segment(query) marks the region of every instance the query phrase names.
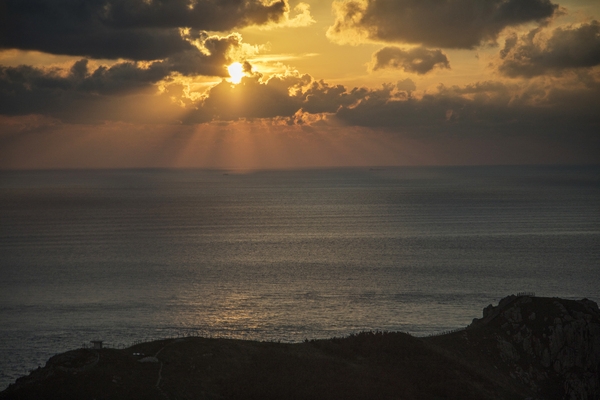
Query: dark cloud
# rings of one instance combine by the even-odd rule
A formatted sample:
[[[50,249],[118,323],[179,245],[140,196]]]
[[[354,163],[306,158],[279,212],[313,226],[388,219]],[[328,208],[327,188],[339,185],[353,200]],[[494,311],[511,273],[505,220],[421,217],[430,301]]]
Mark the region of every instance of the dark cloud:
[[[459,124],[468,123],[473,127],[478,123],[489,124],[497,126],[503,125],[514,117],[513,111],[509,110],[504,95],[509,93],[509,89],[501,84],[487,84],[468,87],[457,87],[447,88],[440,85],[438,92],[426,94],[420,99],[411,98],[403,101],[395,95],[395,86],[387,85],[381,89],[372,91],[369,96],[353,107],[342,107],[337,114],[338,118],[352,125],[376,127],[384,127],[392,129],[409,129],[428,133],[432,127],[440,131],[452,130]],[[477,94],[477,100],[470,96],[465,95]]]
[[[120,28],[174,27],[188,27],[205,30],[216,31],[222,31],[250,25],[259,25],[279,21],[289,9],[286,1],[274,1],[269,4],[259,0],[161,0],[95,0],[102,5],[103,12],[102,19],[108,25]]]
[[[97,95],[106,96],[125,95],[135,92],[145,91],[155,92],[154,84],[176,73],[186,76],[206,75],[213,76],[227,76],[226,65],[231,62],[228,55],[231,50],[240,46],[241,36],[235,34],[224,37],[203,37],[204,53],[195,47],[173,55],[163,60],[149,63],[133,62],[120,62],[109,67],[103,65],[93,70],[89,70],[87,58],[77,61],[68,72],[57,69],[42,69],[29,66],[8,67],[0,66],[0,101],[5,104],[2,109],[4,114],[51,113],[69,114],[72,102],[98,101]],[[68,108],[60,111],[59,104]]]
[[[417,47],[406,50],[396,47],[384,47],[373,54],[372,70],[388,68],[394,68],[403,70],[410,73],[425,74],[431,71],[436,67],[449,69],[450,65],[447,57],[440,49],[432,50],[422,47]]]
[[[390,85],[372,92],[357,104],[349,107],[341,107],[335,116],[347,124],[371,127],[383,127],[395,131],[434,135],[457,134],[475,136],[490,134],[521,135],[540,134],[567,138],[575,132],[589,138],[596,137],[600,121],[600,117],[597,112],[597,104],[600,104],[600,83],[595,81],[587,85],[555,85],[550,89],[542,82],[523,86],[508,86],[499,82],[484,82],[462,87],[450,87],[440,86],[436,93],[426,93],[420,98],[401,99],[395,94],[394,87]],[[600,142],[594,140],[596,148]]]
[[[54,116],[69,121],[89,118],[91,122],[99,119],[115,117],[110,112],[84,115],[81,110],[97,108],[105,110],[116,110],[123,103],[115,98],[145,93],[150,96],[156,93],[156,83],[163,80],[169,80],[173,73],[184,75],[202,75],[223,76],[227,75],[225,65],[232,61],[227,57],[230,49],[239,45],[239,38],[236,34],[221,38],[213,37],[205,39],[205,45],[212,53],[204,53],[195,48],[176,54],[163,60],[149,63],[131,62],[122,62],[109,66],[102,65],[94,69],[90,69],[88,59],[76,61],[68,71],[57,69],[42,69],[24,65],[13,67],[0,66],[0,109],[3,115],[41,114]],[[118,118],[124,118],[123,112],[118,111]],[[114,100],[113,106],[108,104]]]
[[[0,66],[0,109],[4,115],[20,115],[33,113],[40,114],[50,114],[60,107],[61,93],[72,90],[73,86],[71,79],[66,79],[60,76],[54,71],[46,72],[30,66],[8,67]],[[81,64],[75,69],[78,77],[81,72]]]
[[[182,36],[179,28],[185,27],[203,31],[227,31],[237,27],[275,22],[279,21],[289,9],[286,0],[265,4],[259,0],[231,0],[227,1],[209,0],[69,0],[3,0],[0,6],[0,48],[15,48],[25,50],[36,50],[50,53],[109,59],[153,60],[165,58],[195,48],[188,39]]]
[[[370,91],[365,88],[354,88],[349,91],[342,85],[331,86],[321,80],[312,84],[301,96],[302,102],[302,109],[310,113],[333,113],[343,106],[350,106],[366,96]]]
[[[118,63],[111,67],[101,66],[89,74],[81,75],[84,73],[83,66],[88,60],[81,60],[74,65],[71,69],[71,74],[64,79],[73,83],[73,89],[80,92],[85,92],[95,94],[110,95],[125,94],[135,91],[152,88],[151,85],[165,78],[169,73],[168,69],[160,62],[151,63],[147,68],[142,68],[135,63],[131,62]]]
[[[168,72],[160,63],[154,63],[143,69],[135,63],[120,63],[110,67],[101,66],[93,71],[88,71],[88,60],[80,60],[74,64],[66,75],[60,70],[43,70],[29,66],[8,67],[0,66],[0,108],[3,115],[16,115],[37,114],[53,116],[68,121],[94,122],[98,119],[112,118],[112,115],[105,115],[100,110],[117,97],[143,92],[154,94],[155,90],[152,85],[165,77]],[[98,111],[96,115],[81,111],[82,109]],[[113,107],[119,107],[116,101]]]
[[[505,75],[511,77],[531,77],[551,73],[558,73],[567,69],[587,68],[600,65],[600,22],[594,20],[576,27],[555,28],[549,38],[543,39],[543,29],[536,29],[520,37],[515,34],[507,38],[504,48],[500,52],[501,62],[498,69]]]
[[[337,15],[336,23],[328,30],[328,35],[335,40],[344,41],[351,41],[358,36],[379,41],[411,43],[444,48],[473,48],[485,42],[494,41],[504,28],[534,21],[542,21],[552,16],[558,9],[558,5],[552,3],[548,0],[449,0],[427,1],[401,0],[347,0],[334,3]]]

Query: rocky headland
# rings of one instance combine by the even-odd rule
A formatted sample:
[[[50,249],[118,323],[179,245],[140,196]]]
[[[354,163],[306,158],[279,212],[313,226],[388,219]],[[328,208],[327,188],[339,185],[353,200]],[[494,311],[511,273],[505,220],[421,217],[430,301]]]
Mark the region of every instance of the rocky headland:
[[[348,399],[470,399],[589,400],[600,399],[600,311],[596,303],[586,299],[578,301],[519,295],[506,297],[496,306],[490,305],[483,310],[483,316],[463,330],[433,337],[419,338],[396,332],[366,332],[346,337],[291,344],[191,337],[141,343],[126,349],[79,349],[53,356],[44,366],[19,379],[0,394],[0,399]]]

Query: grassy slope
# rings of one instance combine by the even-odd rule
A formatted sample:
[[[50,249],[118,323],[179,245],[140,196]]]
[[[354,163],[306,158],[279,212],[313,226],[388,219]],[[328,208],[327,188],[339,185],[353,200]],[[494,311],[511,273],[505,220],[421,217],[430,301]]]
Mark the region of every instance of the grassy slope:
[[[518,395],[513,388],[497,384],[495,377],[482,374],[467,364],[443,353],[423,340],[400,333],[365,333],[346,338],[314,341],[294,344],[283,344],[221,339],[190,338],[141,344],[129,349],[119,350],[105,349],[97,352],[101,361],[87,371],[59,370],[60,360],[53,360],[43,369],[54,371],[36,383],[22,384],[22,388],[6,391],[1,398],[20,399],[76,399],[125,398],[164,399],[164,392],[172,399],[230,398],[235,399],[396,399],[511,399]],[[158,356],[162,364],[160,390],[155,387],[161,363],[139,363],[133,353],[154,354],[162,348]],[[92,358],[89,350],[76,350],[69,354],[83,358]]]

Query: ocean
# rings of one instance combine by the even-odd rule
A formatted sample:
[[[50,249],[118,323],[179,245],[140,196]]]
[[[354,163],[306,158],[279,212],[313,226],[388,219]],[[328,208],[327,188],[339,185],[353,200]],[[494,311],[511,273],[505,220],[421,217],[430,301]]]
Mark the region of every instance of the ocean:
[[[115,347],[129,346],[133,341],[193,335],[293,342],[307,339],[337,337],[364,330],[402,331],[421,336],[463,327],[482,314],[482,308],[510,294],[533,291],[539,296],[600,300],[600,167],[509,166],[505,167],[354,168],[276,171],[170,170],[0,171],[0,390],[53,355],[99,339]]]

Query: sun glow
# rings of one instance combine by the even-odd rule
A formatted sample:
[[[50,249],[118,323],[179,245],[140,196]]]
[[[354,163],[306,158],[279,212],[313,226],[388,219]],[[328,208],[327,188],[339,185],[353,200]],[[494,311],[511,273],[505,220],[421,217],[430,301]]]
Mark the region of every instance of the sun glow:
[[[232,83],[236,84],[240,83],[242,79],[245,75],[242,63],[236,62],[228,66],[228,71],[230,75]]]

